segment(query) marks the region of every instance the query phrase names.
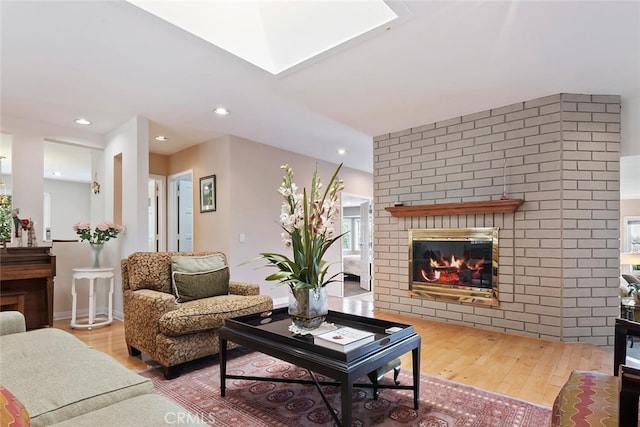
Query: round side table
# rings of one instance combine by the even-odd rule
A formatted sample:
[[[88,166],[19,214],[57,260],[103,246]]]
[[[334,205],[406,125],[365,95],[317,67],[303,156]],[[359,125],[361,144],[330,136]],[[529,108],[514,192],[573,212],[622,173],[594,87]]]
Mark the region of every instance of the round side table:
[[[73,269],[72,282],[72,316],[70,325],[72,329],[77,328],[90,328],[101,326],[110,325],[113,320],[113,303],[114,281],[114,268],[103,268],[83,267]],[[95,315],[95,301],[94,284],[97,279],[109,279],[110,285],[108,301],[108,316],[107,320],[96,322]],[[87,323],[77,323],[77,304],[76,281],[81,279],[87,279],[89,284],[89,315]]]

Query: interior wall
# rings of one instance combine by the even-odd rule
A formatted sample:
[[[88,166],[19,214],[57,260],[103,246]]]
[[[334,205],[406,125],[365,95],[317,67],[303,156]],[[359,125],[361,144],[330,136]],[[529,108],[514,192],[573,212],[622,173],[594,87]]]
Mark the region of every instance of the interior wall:
[[[56,242],[52,243],[51,254],[56,256],[56,275],[54,281],[54,320],[65,319],[71,319],[72,301],[71,289],[73,268],[86,267],[90,265],[91,261],[88,242],[70,241],[68,242]],[[77,302],[77,313],[78,317],[88,316],[89,296],[88,288],[86,279],[78,282],[76,288],[78,297]],[[101,280],[95,287],[96,303],[96,314],[105,314],[108,306],[106,287]]]
[[[2,114],[0,121],[0,132],[11,135],[12,143],[12,175],[11,179],[12,195],[14,206],[20,207],[21,215],[30,216],[37,224],[42,224],[44,180],[42,174],[44,158],[44,145],[47,138],[98,148],[102,148],[101,136],[80,130],[63,128],[31,119],[27,120]]]
[[[624,137],[624,141],[621,145],[620,153],[622,157],[631,156],[640,156],[640,120],[637,119],[640,117],[640,97],[632,98],[623,98],[624,107],[621,112],[621,132]]]
[[[262,293],[268,294],[281,303],[287,299],[288,290],[264,280],[268,272],[258,264],[246,265],[242,264],[262,252],[287,252],[280,235],[281,231],[278,221],[282,199],[276,191],[282,180],[281,164],[290,163],[295,169],[296,181],[300,187],[310,184],[312,172],[317,163],[320,176],[326,181],[336,169],[336,165],[234,136],[225,136],[187,149],[167,157],[165,176],[189,170],[193,170],[194,188],[193,200],[194,208],[194,250],[219,250],[227,255],[231,269],[231,280],[260,284]],[[340,175],[345,182],[345,192],[373,197],[372,175],[344,167]],[[199,178],[216,174],[216,211],[199,213]],[[163,173],[163,159],[150,159],[150,172]],[[328,255],[329,259],[340,262],[340,248],[336,243]],[[242,234],[245,242],[240,242]]]
[[[12,193],[15,206],[21,207],[21,216],[30,217],[38,224],[42,224],[43,202],[42,193],[65,184],[53,184],[51,180],[44,180],[42,172],[44,159],[44,146],[47,139],[54,139],[100,149],[92,151],[92,166],[95,159],[102,158],[102,142],[100,137],[83,131],[65,129],[32,120],[26,120],[3,115],[0,121],[1,132],[12,135]],[[70,291],[71,277],[71,268],[88,264],[90,255],[88,245],[75,242],[71,242],[69,247],[63,248],[52,247],[51,251],[56,257],[56,276],[54,280],[54,319],[70,317],[71,297]],[[68,225],[83,220],[90,220],[84,200],[90,198],[78,198],[74,191],[88,191],[87,186],[63,189],[58,197],[52,197],[52,203],[64,203],[62,212],[66,212],[66,218],[52,218],[60,232],[72,239],[78,238]],[[88,298],[83,294],[79,304],[80,313],[87,310]],[[42,244],[41,228],[37,227],[37,241]],[[94,196],[91,200],[90,211],[93,212],[93,204],[100,205]],[[101,178],[102,169],[99,169],[99,181]],[[70,206],[74,207],[73,213],[68,210]]]
[[[110,240],[105,246],[101,256],[103,265],[113,267],[115,271],[114,316],[121,318],[122,314],[122,298],[120,260],[132,253],[138,251],[146,251],[148,243],[148,185],[149,167],[148,120],[142,117],[133,117],[105,137],[106,143],[101,164],[104,169],[103,182],[108,183],[116,182],[113,159],[117,156],[121,156],[122,164],[122,182],[127,184],[122,193],[122,224],[124,231],[115,239]],[[95,212],[91,220],[92,224],[113,219],[115,206],[114,201],[115,192],[112,185],[107,185],[100,193],[104,204],[100,212]],[[106,294],[106,289],[101,289],[102,294]]]
[[[612,345],[613,321],[619,313],[618,289],[620,114],[620,99],[616,96],[558,94],[374,137],[375,247],[375,304],[377,309],[508,332],[568,341],[585,341],[600,345]],[[408,296],[408,228],[500,227],[499,307],[479,306]],[[410,205],[499,199],[503,191],[503,173],[506,177],[506,191],[509,197],[525,199],[524,203],[516,213],[395,218],[383,209],[396,203]]]
[[[111,215],[112,221],[118,224],[122,224],[123,194],[122,165],[122,154],[120,153],[113,157],[113,162],[112,166],[113,170],[113,181],[112,185],[113,191],[113,214]]]
[[[30,218],[37,224],[42,224],[43,218],[43,204],[44,182],[43,174],[44,150],[44,138],[41,134],[25,131],[12,135],[12,207],[20,209],[19,218]],[[37,170],[39,174],[34,174],[32,170]],[[43,236],[38,236],[40,242]]]
[[[277,304],[286,304],[289,289],[264,280],[270,271],[262,267],[263,263],[242,264],[264,252],[274,252],[286,254],[291,252],[283,244],[279,219],[283,198],[276,192],[282,181],[283,171],[280,166],[288,164],[294,169],[294,180],[300,189],[310,186],[313,170],[317,165],[319,177],[326,185],[338,165],[318,160],[292,152],[283,150],[238,137],[231,137],[230,148],[229,177],[222,177],[222,182],[228,182],[230,190],[228,203],[233,214],[226,232],[229,236],[229,261],[232,268],[232,275],[236,280],[259,284],[263,293],[271,295]],[[372,175],[349,168],[342,168],[340,173],[345,185],[345,191],[372,197]],[[326,259],[334,264],[331,271],[338,272],[341,259],[340,244],[334,244],[328,252]],[[337,283],[328,285],[329,294],[341,294],[341,285]],[[240,242],[242,236],[245,242]]]
[[[53,239],[65,240],[67,239],[75,240],[79,237],[72,228],[75,223],[83,221],[89,221],[90,217],[91,188],[89,183],[84,183],[45,179],[44,182],[44,191],[51,195],[51,234]],[[42,240],[44,236],[40,236],[41,227],[36,230],[38,241]],[[73,206],[73,214],[69,214],[69,206]],[[80,197],[80,195],[86,195],[86,197]]]
[[[225,136],[184,150],[171,156],[169,160],[169,174],[174,174],[189,170],[193,171],[193,228],[194,232],[193,247],[194,251],[211,250],[221,251],[229,255],[229,224],[230,208],[228,200],[229,196],[229,182],[228,178],[229,162],[229,137]],[[200,212],[200,178],[216,174],[216,210],[212,212]],[[234,272],[231,268],[231,276],[234,281]]]
[[[149,153],[149,174],[154,175],[169,176],[169,156],[167,156],[155,153]]]
[[[624,237],[626,234],[626,226],[625,217],[640,217],[640,199],[623,199],[620,203],[620,217],[621,221],[620,234],[620,248],[624,250]]]

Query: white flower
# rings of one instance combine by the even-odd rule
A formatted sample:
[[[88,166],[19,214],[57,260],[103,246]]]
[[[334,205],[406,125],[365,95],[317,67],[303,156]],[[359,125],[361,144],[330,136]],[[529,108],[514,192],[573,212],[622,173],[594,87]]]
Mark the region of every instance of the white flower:
[[[301,194],[293,180],[293,169],[288,165],[284,165],[280,167],[285,171],[281,186],[276,190],[284,199],[281,206],[280,223],[283,230],[281,234],[284,245],[292,250],[294,258],[275,253],[261,253],[258,258],[266,259],[271,266],[278,268],[280,272],[268,276],[266,280],[277,280],[297,289],[319,287],[331,283],[338,274],[327,278],[328,264],[322,258],[327,249],[342,236],[334,237],[334,223],[339,220],[338,201],[339,193],[343,188],[343,182],[337,177],[342,165],[339,165],[330,180],[326,189],[322,193],[323,185],[317,175],[317,168],[314,172],[309,193],[305,188]]]

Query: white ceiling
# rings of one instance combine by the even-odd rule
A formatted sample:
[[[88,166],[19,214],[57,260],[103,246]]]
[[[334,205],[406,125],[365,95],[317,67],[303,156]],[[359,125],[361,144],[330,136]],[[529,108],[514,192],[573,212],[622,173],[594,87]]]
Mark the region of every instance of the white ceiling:
[[[291,1],[284,3],[280,1],[249,0],[235,1],[181,1],[127,0],[137,6],[273,74],[278,74],[343,43],[384,25],[399,17],[383,0],[351,1]]]
[[[76,135],[104,135],[137,114],[151,120],[151,137],[162,133],[171,139],[166,143],[150,142],[151,151],[165,155],[227,134],[231,134],[361,170],[372,171],[372,136],[561,92],[622,95],[622,103],[636,105],[640,114],[640,1],[418,1],[392,2],[406,9],[407,19],[375,34],[344,45],[276,77],[124,1],[0,1],[0,38],[1,105],[3,122],[11,118],[27,119],[56,126],[49,139],[83,143]],[[233,112],[227,117],[216,117],[211,110],[222,104]],[[93,126],[82,128],[72,120],[81,116],[92,120]],[[638,144],[625,152],[640,155],[640,135],[626,144]],[[335,151],[345,147],[348,153],[341,158]]]

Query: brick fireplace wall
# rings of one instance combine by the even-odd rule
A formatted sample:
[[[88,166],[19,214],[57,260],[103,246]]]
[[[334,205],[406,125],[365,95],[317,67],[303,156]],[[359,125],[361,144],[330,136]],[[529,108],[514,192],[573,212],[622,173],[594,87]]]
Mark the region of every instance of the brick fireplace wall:
[[[616,96],[558,94],[374,137],[374,253],[375,307],[379,310],[562,341],[583,341],[603,346],[613,345],[613,321],[619,313],[619,202],[620,98]],[[458,227],[499,227],[499,307],[467,305],[451,301],[410,296],[408,266],[408,228],[454,228]],[[395,218],[383,209],[395,204],[414,205],[499,199],[503,191],[503,167],[506,163],[506,188],[509,198],[525,199],[525,203],[514,213]]]

